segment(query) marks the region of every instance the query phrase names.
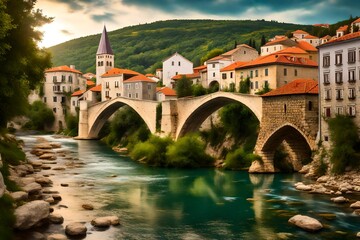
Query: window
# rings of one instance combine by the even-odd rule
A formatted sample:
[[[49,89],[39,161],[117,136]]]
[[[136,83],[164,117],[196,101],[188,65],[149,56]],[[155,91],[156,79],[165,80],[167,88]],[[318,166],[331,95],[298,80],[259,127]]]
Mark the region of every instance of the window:
[[[53,108],[53,112],[56,113],[56,108]]]
[[[62,96],[64,97],[61,97],[61,103],[65,103],[66,101],[66,97]]]
[[[45,96],[43,100],[44,102],[45,104],[47,102],[47,98]]]
[[[132,97],[131,93],[129,93],[128,96],[130,99]]]
[[[109,82],[107,82],[105,83],[107,90],[109,87]]]
[[[355,106],[351,105],[349,106],[348,107],[348,112],[349,116],[355,116],[356,114],[356,110]]]
[[[343,89],[336,89],[336,100],[343,100]]]
[[[250,78],[253,78],[253,71],[251,69],[250,74]]]
[[[233,72],[230,72],[230,78],[233,78]]]
[[[348,81],[351,82],[355,82],[355,69],[350,69],[348,73]]]
[[[329,67],[330,65],[330,55],[325,55],[327,56],[323,56],[323,67]]]
[[[288,69],[284,68],[284,76],[287,76],[287,70]]]
[[[174,61],[172,61],[172,66],[174,66]]]
[[[265,69],[265,76],[268,76],[268,69]]]
[[[179,66],[181,66],[181,62],[179,60],[178,65]]]
[[[285,103],[283,107],[284,108],[284,112],[286,115],[287,109],[287,105]]]
[[[215,77],[215,71],[213,74],[213,77]]]
[[[342,78],[343,76],[342,71],[338,71],[336,72],[335,73],[335,81],[337,84],[341,84],[343,82]]]
[[[324,136],[324,141],[329,141],[329,137],[328,136]]]
[[[72,92],[72,88],[73,87],[69,86],[69,92]]]
[[[349,89],[348,94],[348,98],[351,99],[355,99],[356,95],[356,93],[355,88],[349,88],[348,91]]]
[[[329,77],[329,73],[324,73],[323,78],[324,85],[330,84]]]
[[[348,63],[355,63],[356,61],[356,54],[355,50],[352,50],[348,52]]]
[[[150,84],[148,84],[148,90],[151,90],[152,89],[152,85]]]
[[[115,88],[119,88],[119,81],[115,81]]]
[[[326,89],[325,92],[325,97],[324,95],[325,99],[326,100],[331,100],[331,89]]]
[[[68,82],[71,83],[73,83],[73,78],[71,74],[68,78]]]
[[[57,102],[57,97],[55,95],[53,98],[53,102]]]
[[[57,76],[53,76],[53,82],[57,82]]]
[[[121,97],[121,93],[116,93],[117,98],[118,97]]]
[[[64,86],[62,86],[62,91],[65,92],[66,91],[66,87]]]
[[[139,83],[135,83],[135,89],[139,89]]]
[[[331,117],[331,108],[329,107],[325,107],[324,109],[324,113],[325,117]]]
[[[335,56],[335,65],[342,65],[342,54],[341,53],[337,53]]]
[[[226,76],[227,74],[226,73],[222,73],[222,79],[226,79],[227,77]]]
[[[255,70],[255,77],[258,77],[258,70]]]
[[[212,64],[212,67],[215,68],[215,64]]]
[[[295,69],[294,72],[294,76],[297,76],[298,74],[297,69]]]
[[[72,105],[75,106],[75,101],[72,101]]]
[[[342,107],[336,107],[336,114],[339,115],[343,115],[344,113],[344,108]]]
[[[109,97],[109,91],[105,91],[105,97]]]
[[[65,75],[62,75],[61,78],[61,82],[65,82],[65,77],[66,79]]]
[[[258,89],[258,81],[256,81],[255,84],[255,89]]]
[[[308,111],[312,111],[313,107],[313,105],[312,101],[309,101],[308,104]]]
[[[250,88],[253,89],[254,89],[254,87],[253,82],[250,82]]]
[[[138,93],[136,93],[135,96],[135,98],[138,98]]]

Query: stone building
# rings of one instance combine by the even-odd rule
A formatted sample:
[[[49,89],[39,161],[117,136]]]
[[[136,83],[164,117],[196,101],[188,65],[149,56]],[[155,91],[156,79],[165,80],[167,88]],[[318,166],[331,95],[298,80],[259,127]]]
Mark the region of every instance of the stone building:
[[[124,86],[124,97],[136,99],[149,100],[156,100],[156,82],[153,80],[141,74],[132,77],[128,79],[123,82]]]
[[[337,115],[347,115],[353,117],[358,127],[360,126],[360,97],[360,85],[359,81],[360,75],[360,32],[357,32],[348,34],[332,40],[320,46],[319,47],[319,70],[320,102],[321,112],[320,133],[324,146],[329,146],[329,140],[330,136],[328,126],[326,119],[334,117]]]

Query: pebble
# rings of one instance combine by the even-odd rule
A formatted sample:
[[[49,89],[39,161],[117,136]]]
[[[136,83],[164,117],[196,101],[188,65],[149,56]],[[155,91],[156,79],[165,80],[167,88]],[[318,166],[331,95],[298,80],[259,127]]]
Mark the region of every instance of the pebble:
[[[59,184],[63,187],[68,187],[69,185],[70,184],[64,183]]]
[[[94,208],[92,204],[83,204],[82,207],[83,208],[86,210],[93,210]]]
[[[71,223],[67,225],[65,229],[65,233],[70,236],[82,236],[86,235],[87,230],[86,226],[82,223]]]
[[[47,240],[66,240],[68,239],[65,235],[59,234],[52,234],[48,236]]]
[[[50,223],[51,222],[55,224],[62,224],[64,221],[63,215],[62,217],[60,214],[56,213],[51,213],[49,216]]]

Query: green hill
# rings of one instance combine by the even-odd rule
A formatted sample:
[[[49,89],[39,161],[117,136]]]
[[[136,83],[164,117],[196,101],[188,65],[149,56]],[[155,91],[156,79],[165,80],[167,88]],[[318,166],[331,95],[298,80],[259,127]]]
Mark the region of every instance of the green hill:
[[[169,20],[167,21],[160,21],[148,24],[126,27],[115,31],[109,32],[109,37],[115,56],[115,67],[128,68],[143,73],[154,73],[156,68],[161,68],[163,60],[174,53],[178,52],[193,62],[195,66],[199,66],[201,57],[215,48],[219,48],[225,51],[232,49],[235,43],[244,43],[248,44],[250,39],[256,40],[256,46],[259,47],[262,34],[268,39],[276,35],[281,35],[299,29],[313,33],[314,27],[307,25],[301,25],[260,20],[255,21],[247,20]],[[95,56],[100,38],[100,34],[80,38],[69,41],[50,48],[49,49],[53,56],[53,62],[54,66],[75,64],[74,65],[83,72],[95,72]],[[99,34],[102,30],[103,29],[99,29]]]

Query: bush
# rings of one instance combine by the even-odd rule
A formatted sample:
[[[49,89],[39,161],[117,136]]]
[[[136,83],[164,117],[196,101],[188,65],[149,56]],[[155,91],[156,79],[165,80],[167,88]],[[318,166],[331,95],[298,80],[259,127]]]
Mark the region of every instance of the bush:
[[[35,101],[31,106],[30,104],[29,110],[26,115],[29,119],[29,122],[24,126],[27,128],[42,131],[40,130],[44,130],[46,126],[49,126],[53,124],[55,119],[54,115],[52,110],[46,106],[46,104],[41,101]]]
[[[0,198],[0,233],[1,239],[13,239],[13,226],[15,222],[15,219],[13,207],[13,202],[10,196],[6,195],[4,195],[4,196]]]
[[[166,138],[161,138],[157,136],[153,135],[151,135],[151,137],[145,142],[141,142],[135,145],[131,151],[130,155],[132,159],[137,160],[144,159],[141,161],[153,166],[160,166],[164,167],[167,166],[166,153],[168,146],[173,143],[172,139],[168,137]]]
[[[226,156],[226,158],[224,164],[224,169],[238,170],[245,169],[249,168],[251,164],[254,160],[261,160],[261,157],[255,154],[250,153],[246,153],[244,149],[242,148],[238,148],[233,152],[229,152]]]
[[[206,94],[207,92],[207,90],[200,84],[195,84],[193,85],[192,86],[192,92],[193,96],[201,96]]]
[[[348,166],[353,167],[358,167],[360,164],[359,145],[360,147],[359,141],[358,130],[355,124],[352,119],[348,116],[342,116],[338,115],[328,121],[332,143],[331,156],[330,160],[332,163],[332,172],[338,174],[343,173]]]
[[[200,167],[210,166],[213,162],[213,160],[210,156],[205,153],[205,148],[206,146],[204,141],[202,141],[198,135],[188,135],[181,138],[176,142],[173,145],[169,146],[166,154],[168,166],[175,167],[185,168]]]
[[[294,171],[293,166],[289,161],[288,158],[288,154],[285,150],[284,146],[282,145],[280,145],[275,151],[273,159],[274,164],[274,168],[279,170],[282,172],[292,172]]]
[[[71,114],[67,114],[65,118],[67,128],[66,128],[64,132],[66,135],[73,136],[77,136],[78,132],[79,115],[74,116]]]

